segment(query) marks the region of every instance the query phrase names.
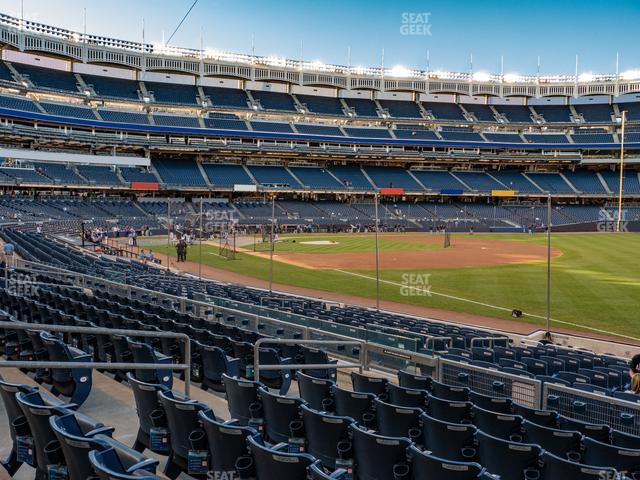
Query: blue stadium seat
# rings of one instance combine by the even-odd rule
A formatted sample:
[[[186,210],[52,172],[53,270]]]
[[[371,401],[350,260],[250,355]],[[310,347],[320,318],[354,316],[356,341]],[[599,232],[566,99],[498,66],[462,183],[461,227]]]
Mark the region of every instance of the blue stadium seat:
[[[403,370],[399,370],[397,374],[398,376],[399,385],[402,387],[420,390],[424,390],[431,391],[432,387],[432,378],[428,376],[414,374]]]
[[[390,404],[377,399],[374,402],[377,425],[377,432],[382,435],[393,437],[401,437],[405,438],[416,439],[421,435],[420,420],[420,416],[423,411],[419,408],[402,407]]]
[[[454,480],[475,480],[484,470],[482,466],[477,463],[469,462],[462,462],[442,459],[428,452],[421,452],[414,444],[408,448],[411,464],[411,478],[415,480],[438,478]]]
[[[238,421],[241,426],[248,426],[252,420],[263,420],[263,410],[259,395],[259,390],[263,385],[259,382],[252,381],[242,378],[228,376],[223,373],[222,378],[225,387],[225,391],[230,413],[232,418]]]
[[[406,472],[407,464],[407,449],[411,443],[409,439],[389,437],[368,432],[352,423],[350,430],[353,443],[354,461],[354,478],[365,480],[384,480],[394,478],[394,471],[402,470]]]
[[[308,452],[321,461],[322,465],[333,470],[338,465],[344,465],[352,460],[352,446],[349,437],[349,427],[353,422],[352,417],[333,415],[329,415],[312,409],[303,404],[300,408],[307,442]]]
[[[371,393],[367,393],[355,392],[343,389],[336,385],[331,385],[331,393],[333,398],[334,410],[335,414],[341,416],[349,417],[358,423],[372,428],[371,424],[375,418],[373,402],[376,397]]]
[[[477,430],[475,426],[470,424],[464,424],[450,423],[439,420],[423,413],[420,418],[422,426],[422,436],[419,442],[427,450],[431,452],[436,456],[449,460],[458,461],[467,461],[475,456],[476,451],[475,446],[475,437]]]
[[[386,378],[364,375],[357,372],[351,372],[350,375],[353,388],[355,392],[364,393],[370,393],[377,396],[385,394],[388,381]]]
[[[17,439],[18,436],[28,436],[29,432],[28,423],[19,405],[16,400],[16,393],[21,392],[26,394],[36,392],[37,388],[27,385],[9,383],[3,380],[0,375],[0,395],[2,399],[7,416],[10,434],[12,441],[12,447],[7,457],[1,460],[1,465],[7,472],[11,476],[22,466],[23,462],[19,461],[17,455],[18,450]]]
[[[297,453],[289,453],[287,444],[277,445],[273,447],[268,447],[263,441],[260,435],[248,437],[247,442],[252,456],[255,463],[256,479],[261,480],[281,479],[302,480],[307,480],[307,468],[317,460],[309,454]]]
[[[295,437],[294,433],[298,432],[302,438],[302,425],[298,425],[296,430],[293,425],[295,422],[300,423],[300,408],[305,402],[300,398],[283,396],[272,393],[266,388],[260,387],[258,391],[263,410],[265,425],[265,429],[264,434],[266,439],[272,443],[287,443],[291,437]]]
[[[387,386],[387,401],[392,404],[404,407],[412,407],[425,408],[428,392],[425,390],[412,389],[403,387],[390,383]]]
[[[172,480],[177,478],[182,472],[189,473],[190,469],[190,450],[206,450],[206,441],[203,442],[205,436],[199,420],[199,412],[208,410],[207,406],[195,400],[186,400],[169,391],[158,391],[159,402],[165,413],[169,431],[170,451],[163,473]],[[199,438],[200,445],[196,445],[196,438]]]
[[[139,453],[127,447],[123,444],[111,438],[113,428],[86,422],[84,417],[73,413],[68,413],[63,415],[53,415],[49,420],[51,427],[61,446],[70,480],[83,480],[93,476],[93,469],[88,455],[91,450],[100,450],[113,449],[123,467],[128,471],[143,470],[154,475],[158,461],[153,459],[147,459]]]
[[[548,452],[544,452],[541,456],[542,467],[542,480],[560,480],[575,479],[587,480],[618,479],[616,469],[609,468],[585,465],[560,458]]]
[[[202,387],[205,391],[208,389],[219,392],[224,391],[224,385],[222,381],[222,375],[225,374],[231,377],[236,377],[240,375],[239,366],[240,359],[228,357],[224,350],[215,346],[204,345],[201,351],[203,370]]]
[[[524,436],[523,441],[527,443],[534,443],[540,445],[547,451],[564,458],[572,458],[577,461],[580,457],[582,434],[575,430],[570,430],[554,428],[536,424],[526,420],[523,423],[523,428]]]
[[[146,470],[137,470],[135,464],[127,469],[120,460],[115,449],[110,448],[102,451],[93,450],[89,452],[89,459],[94,470],[100,480],[156,480],[161,478]]]
[[[209,409],[197,412],[207,437],[210,456],[210,468],[214,475],[218,474],[220,477],[224,474],[228,475],[232,472],[236,472],[235,468],[238,458],[248,456],[247,445],[247,438],[256,435],[257,431],[251,427],[241,426],[234,420],[224,422],[217,420],[213,411]]]
[[[92,384],[92,373],[91,369],[83,368],[76,368],[72,369],[52,369],[51,373],[53,382],[52,394],[61,394],[69,398],[71,403],[78,405],[82,405],[87,398],[91,390]],[[44,345],[48,352],[49,360],[56,362],[90,362],[92,359],[90,355],[67,345],[57,337],[44,332],[40,335]]]
[[[428,400],[426,413],[432,417],[445,422],[454,423],[468,423],[471,419],[471,414],[472,404],[467,401],[459,401],[442,399],[434,396],[429,396]]]
[[[480,431],[477,432],[478,458],[480,463],[491,473],[499,476],[504,479],[518,479],[539,478],[531,471],[536,471],[539,467],[538,461],[543,450],[538,445],[527,443],[514,442],[497,438]]]

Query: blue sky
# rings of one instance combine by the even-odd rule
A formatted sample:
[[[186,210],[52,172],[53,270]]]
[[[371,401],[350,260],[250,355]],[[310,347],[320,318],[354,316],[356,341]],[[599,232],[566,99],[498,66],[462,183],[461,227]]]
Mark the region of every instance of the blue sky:
[[[437,2],[402,0],[389,1],[365,0],[200,0],[172,41],[172,45],[199,48],[202,27],[205,47],[250,54],[253,35],[256,54],[300,58],[302,41],[304,59],[346,65],[351,46],[351,65],[376,66],[381,65],[381,51],[385,49],[385,67],[399,65],[424,69],[429,49],[431,70],[469,71],[471,53],[474,71],[500,72],[500,57],[504,56],[504,73],[534,74],[538,56],[541,56],[541,74],[574,73],[575,55],[579,55],[581,72],[607,73],[615,71],[616,52],[620,53],[620,71],[640,68],[637,26],[640,22],[640,2],[636,1],[549,0],[493,1],[446,0]],[[24,0],[25,18],[82,31],[84,7],[87,11],[87,30],[92,33],[139,41],[141,37],[141,22],[145,18],[147,42],[161,42],[163,32],[168,37],[193,0]],[[0,0],[0,11],[19,16],[20,0]],[[403,19],[408,19],[413,28],[425,28],[431,35],[401,35]],[[428,27],[422,27],[425,16],[428,12]]]

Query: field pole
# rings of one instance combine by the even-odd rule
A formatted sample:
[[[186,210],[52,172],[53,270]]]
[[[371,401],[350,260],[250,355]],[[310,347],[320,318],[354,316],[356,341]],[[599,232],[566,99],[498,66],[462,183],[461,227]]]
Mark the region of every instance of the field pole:
[[[203,225],[203,196],[200,199],[200,211],[199,228],[200,232],[199,239],[199,262],[198,275],[200,282],[202,279],[202,247]]]
[[[621,232],[622,210],[623,181],[624,163],[624,148],[625,134],[626,112],[624,109],[622,112],[622,120],[621,137],[620,160],[620,166],[619,187],[618,210],[617,220],[616,227],[616,232]]]
[[[380,309],[380,284],[379,261],[379,214],[378,209],[379,197],[377,191],[374,195],[375,213],[375,244],[376,266],[376,310],[379,311]]]
[[[271,220],[270,239],[270,252],[269,275],[269,292],[270,296],[272,295],[273,277],[273,262],[274,240],[275,218],[275,194],[272,198]]]
[[[552,199],[551,194],[548,194],[547,215],[547,289],[546,322],[546,335],[549,339],[551,335],[550,330],[551,304],[551,229],[552,207]]]
[[[166,254],[167,260],[167,271],[171,270],[170,269],[170,255],[171,243],[170,239],[171,223],[171,217],[170,198],[167,198],[167,256]]]

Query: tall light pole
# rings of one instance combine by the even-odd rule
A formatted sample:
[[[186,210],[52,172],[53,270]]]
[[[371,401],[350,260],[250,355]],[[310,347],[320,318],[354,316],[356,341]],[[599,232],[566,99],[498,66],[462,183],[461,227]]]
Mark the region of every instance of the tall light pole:
[[[375,213],[375,252],[376,274],[376,310],[379,311],[380,309],[380,284],[379,261],[379,214],[378,210],[379,196],[378,192],[374,193]]]
[[[547,277],[546,322],[546,335],[548,339],[551,335],[550,330],[551,306],[551,229],[552,207],[552,198],[550,193],[548,194],[547,213]]]
[[[273,263],[274,241],[275,217],[275,195],[272,196],[271,220],[270,243],[270,251],[269,274],[269,292],[270,296],[272,295],[273,277]]]
[[[167,198],[167,253],[166,257],[167,263],[167,270],[170,270],[170,253],[171,243],[170,239],[171,223],[171,206],[170,198]]]
[[[200,209],[199,228],[200,232],[199,239],[199,268],[198,272],[199,280],[202,280],[202,248],[203,226],[203,196],[200,199]]]
[[[624,162],[624,152],[625,132],[626,116],[626,112],[627,111],[623,110],[621,124],[622,124],[621,133],[620,163],[619,186],[618,207],[618,211],[616,227],[616,232],[621,232],[622,212],[622,206],[623,184]]]

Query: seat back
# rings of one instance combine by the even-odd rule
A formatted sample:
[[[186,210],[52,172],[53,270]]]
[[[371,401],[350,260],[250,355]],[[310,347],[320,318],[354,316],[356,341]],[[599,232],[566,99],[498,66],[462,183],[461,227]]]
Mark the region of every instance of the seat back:
[[[394,479],[394,468],[403,465],[407,465],[407,449],[412,442],[407,438],[389,437],[370,433],[353,424],[349,427],[353,444],[355,479],[362,480]]]
[[[462,402],[465,402],[469,400],[469,395],[470,391],[468,387],[455,386],[451,386],[438,382],[434,380],[432,383],[432,392],[433,396],[446,400]]]
[[[11,438],[15,441],[16,437],[16,434],[14,426],[14,421],[21,417],[24,417],[24,413],[17,402],[16,397],[16,393],[20,392],[27,393],[37,392],[37,388],[26,385],[13,384],[6,382],[0,376],[0,396],[2,399],[5,409],[7,415]]]
[[[70,478],[72,480],[89,478],[93,473],[89,459],[88,454],[91,450],[96,449],[103,450],[107,445],[98,439],[94,439],[85,437],[79,424],[73,412],[63,415],[54,415],[49,418],[49,422],[52,429],[61,446],[66,463]]]
[[[351,442],[349,439],[349,426],[352,422],[352,418],[348,417],[325,414],[312,409],[303,404],[300,409],[301,410],[304,427],[308,444],[308,452],[316,458],[320,460],[323,465],[329,468],[335,468],[336,463],[336,459],[340,458],[344,460],[351,458],[352,454],[351,449]]]
[[[163,408],[166,414],[167,422],[170,433],[169,437],[170,439],[172,453],[183,459],[187,459],[191,444],[189,440],[190,435],[195,431],[200,429],[198,413],[203,410],[208,410],[207,406],[194,400],[184,400],[177,398],[169,391],[159,391],[158,396],[160,404]]]
[[[262,409],[258,393],[258,389],[263,385],[261,383],[235,377],[230,377],[223,373],[223,381],[225,388],[230,414],[232,419],[237,419],[240,425],[247,426],[252,417],[251,411],[255,412]]]
[[[247,438],[249,449],[255,462],[256,476],[257,480],[285,479],[289,480],[307,480],[307,468],[316,461],[311,455],[305,454],[299,454],[282,452],[271,449],[265,446],[259,435]]]
[[[511,479],[532,478],[530,477],[525,477],[525,471],[538,470],[538,462],[542,449],[538,445],[508,441],[491,436],[479,430],[476,435],[479,461],[488,471],[505,479]]]
[[[428,395],[427,410],[428,415],[439,420],[452,423],[460,423],[468,421],[471,419],[471,411],[472,405],[470,402],[462,401],[454,401],[438,398],[439,397]]]
[[[410,438],[410,439],[417,438],[420,434],[420,416],[424,410],[417,408],[412,408],[396,406],[377,399],[373,401],[376,414],[378,432],[382,435],[388,436]]]
[[[421,390],[431,391],[432,378],[427,376],[418,375],[402,370],[398,370],[398,377],[399,385],[403,387]]]
[[[573,462],[556,456],[546,450],[541,456],[543,475],[543,480],[564,480],[573,479],[590,480],[614,479],[618,478],[616,470],[612,468],[596,467]]]
[[[586,436],[602,442],[609,443],[610,439],[611,429],[608,425],[602,424],[594,424],[585,422],[575,419],[566,417],[561,415],[558,420],[559,428],[567,430],[576,430]]]
[[[425,449],[431,452],[437,457],[458,461],[464,461],[475,454],[475,449],[474,442],[477,429],[474,425],[466,424],[457,424],[440,421],[423,413],[420,418],[422,425],[422,433],[421,442]]]
[[[145,383],[139,380],[135,379],[132,373],[127,373],[128,382],[132,389],[136,406],[136,410],[139,421],[139,427],[142,432],[148,436],[152,427],[151,415],[154,410],[161,408],[158,396],[158,392],[167,390],[165,386],[158,384]]]
[[[528,421],[523,422],[524,441],[528,443],[532,443],[540,445],[547,451],[559,456],[565,458],[570,454],[578,459],[580,453],[582,436],[580,432],[573,430],[564,430],[542,426]]]
[[[472,409],[473,423],[478,429],[486,433],[495,437],[507,440],[521,440],[520,429],[522,422],[522,418],[517,415],[498,413],[485,410],[474,405]]]
[[[268,389],[262,387],[258,390],[263,409],[264,419],[266,426],[266,435],[271,442],[275,443],[286,442],[293,436],[291,430],[291,423],[300,419],[300,406],[305,402],[300,398],[290,397],[286,397],[274,394],[268,391]]]
[[[371,393],[375,395],[380,395],[386,393],[386,387],[389,381],[385,378],[373,377],[361,374],[357,372],[351,372],[352,385],[355,392],[364,393]]]
[[[331,389],[335,406],[335,415],[350,417],[363,426],[367,422],[363,415],[368,414],[373,418],[373,402],[376,395],[369,393],[359,393],[343,389],[336,385],[332,385]]]
[[[429,479],[466,480],[475,480],[484,469],[478,463],[446,460],[437,457],[432,454],[421,451],[413,445],[409,448],[409,452],[411,459],[411,467],[412,479],[416,480]]]
[[[549,410],[537,410],[514,402],[512,406],[515,414],[520,416],[532,423],[556,429],[557,425],[558,416],[557,412]]]
[[[45,472],[47,471],[47,460],[45,456],[45,448],[48,443],[57,439],[49,423],[49,418],[53,415],[67,413],[63,407],[49,404],[45,402],[39,392],[35,391],[30,393],[16,392],[16,400],[28,422],[33,437],[35,458],[39,469]]]
[[[248,455],[247,444],[247,438],[258,433],[253,428],[240,426],[229,422],[226,423],[218,421],[211,410],[204,410],[197,413],[207,437],[211,459],[210,463],[211,469],[215,476],[217,472],[222,473],[235,472],[235,465],[237,458]]]
[[[619,471],[623,471],[630,475],[640,472],[640,450],[624,448],[603,443],[588,437],[583,438],[583,454],[581,462],[588,465],[600,465],[612,467]]]
[[[387,399],[390,404],[406,407],[413,407],[426,408],[427,390],[412,389],[399,386],[389,383],[387,386]]]
[[[296,374],[300,396],[306,401],[311,408],[321,411],[327,410],[328,406],[332,409],[332,401],[331,390],[334,383],[332,380],[314,377],[310,375],[300,372]]]

